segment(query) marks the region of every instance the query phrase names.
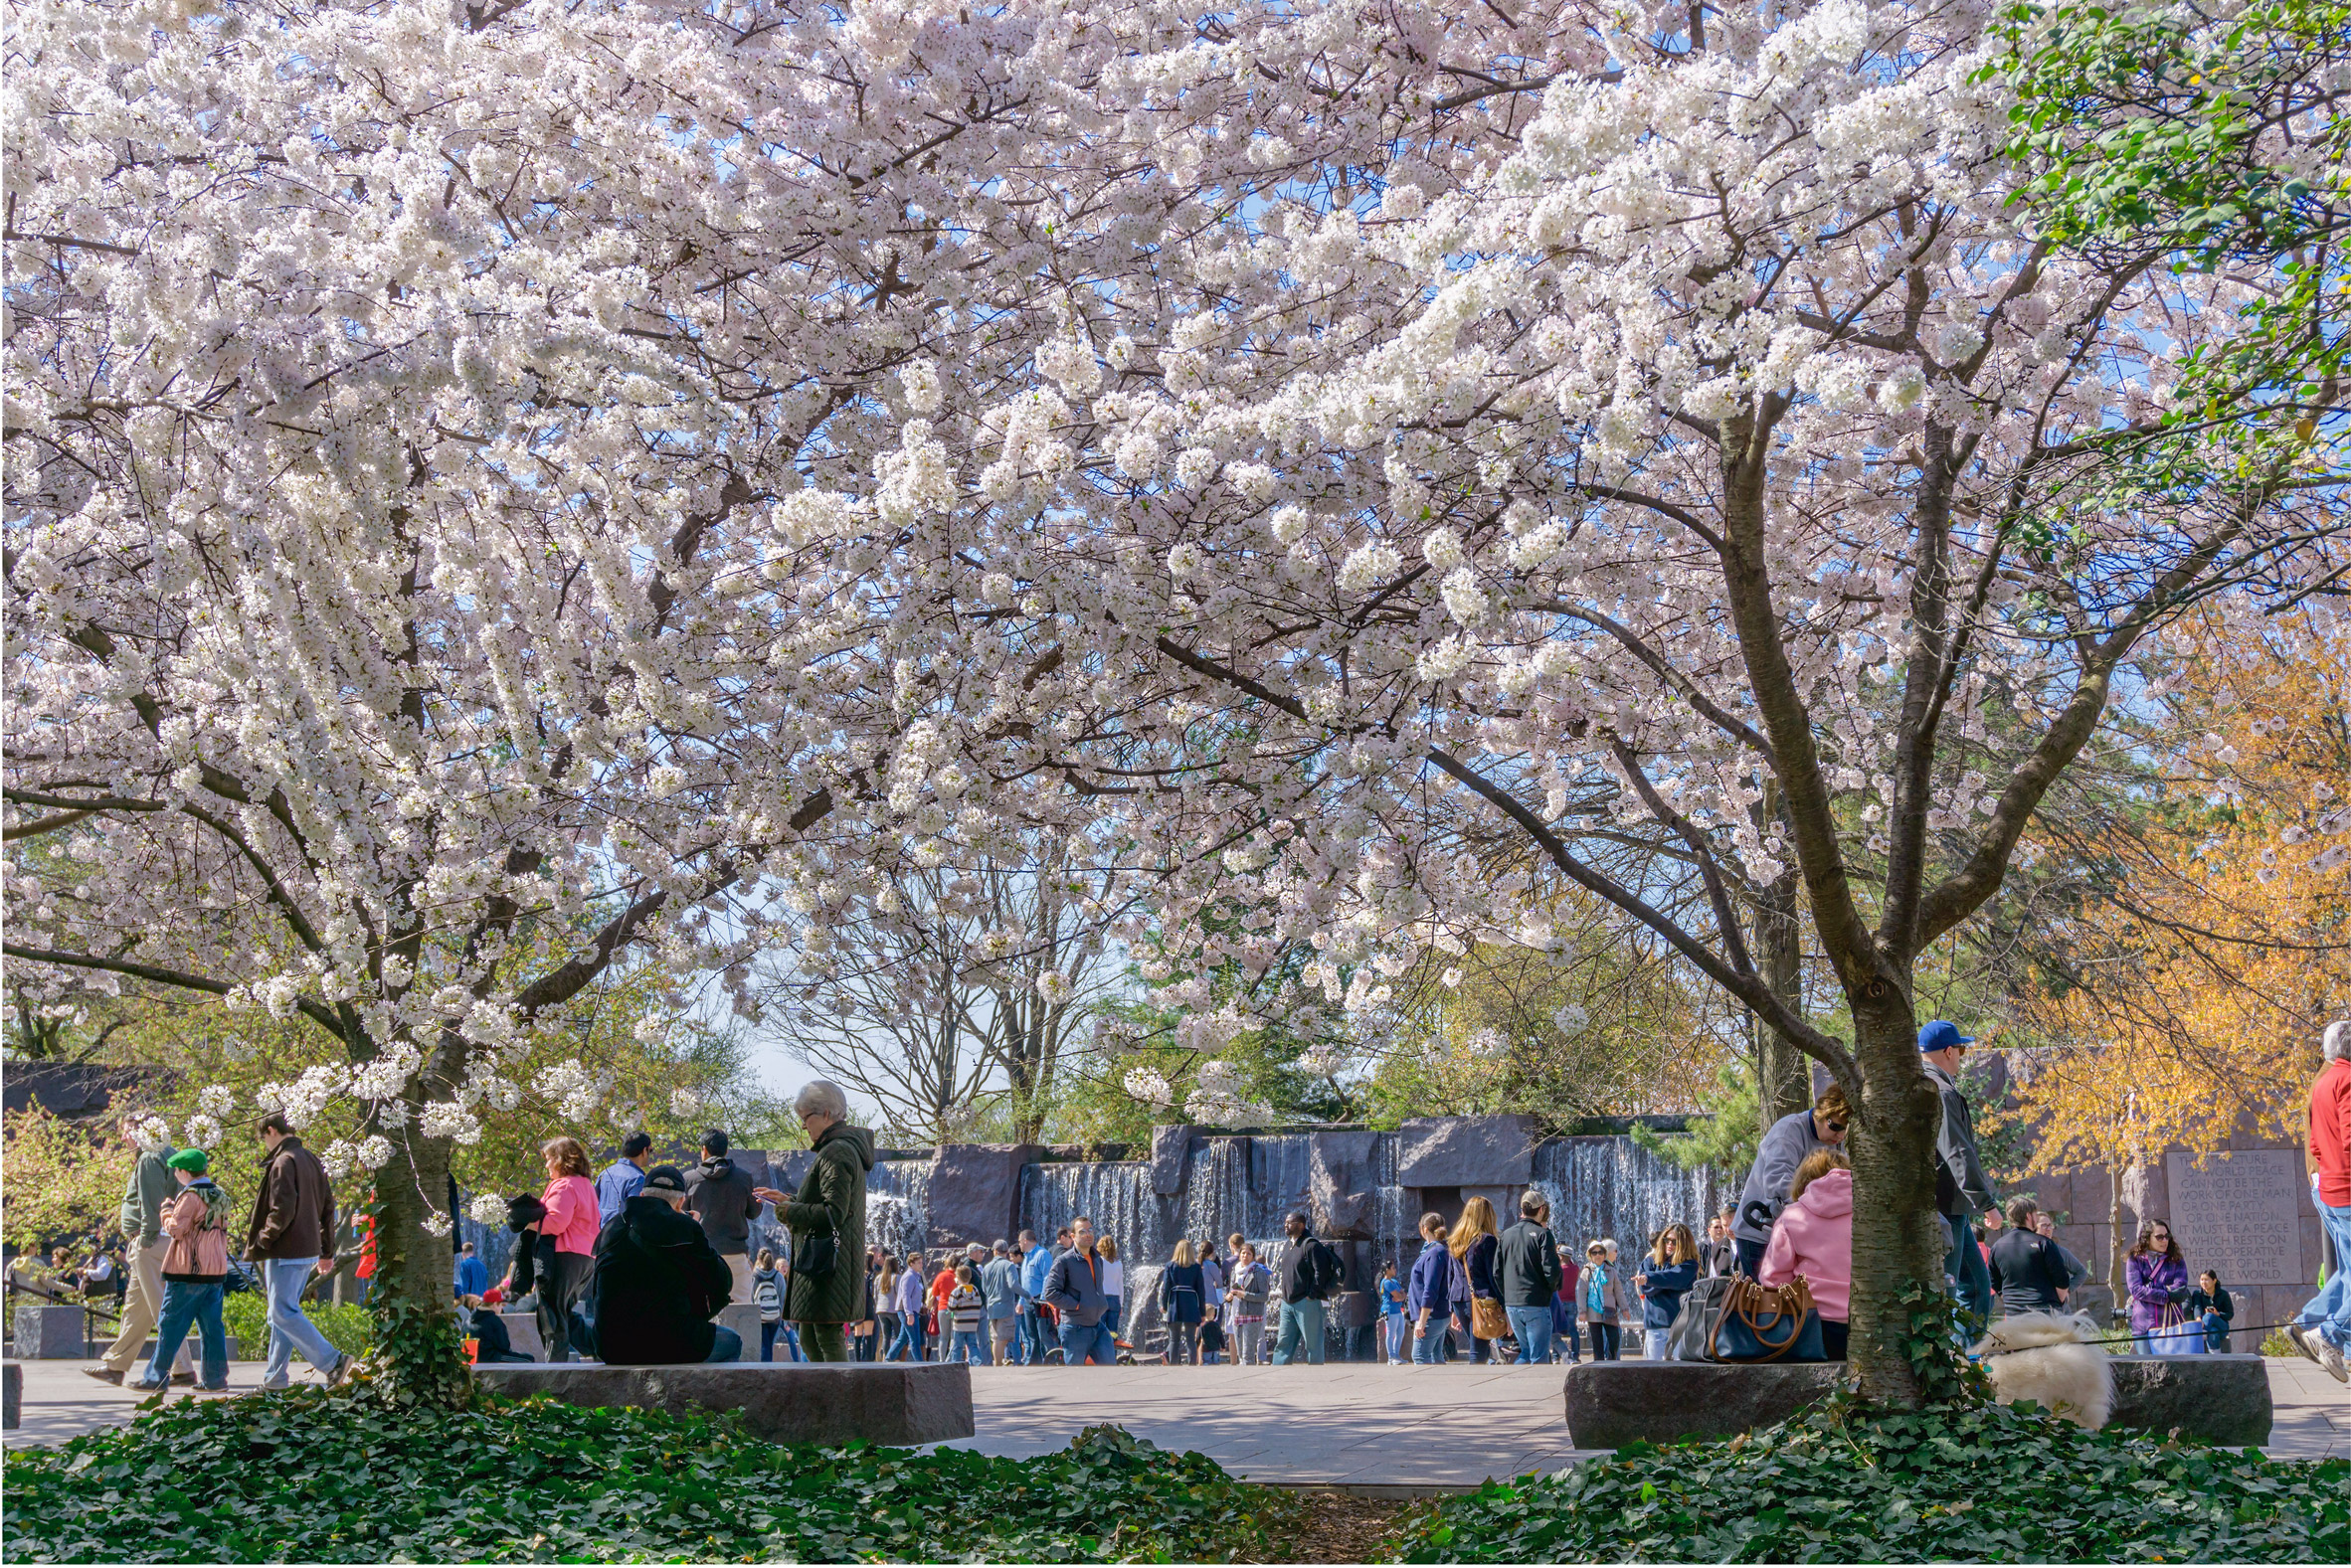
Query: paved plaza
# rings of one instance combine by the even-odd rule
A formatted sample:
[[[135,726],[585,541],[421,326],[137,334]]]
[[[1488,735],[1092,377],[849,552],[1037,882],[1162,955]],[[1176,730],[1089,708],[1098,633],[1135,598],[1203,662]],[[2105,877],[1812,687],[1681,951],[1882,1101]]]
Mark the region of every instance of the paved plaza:
[[[1568,1447],[1558,1369],[1451,1365],[1408,1369],[1345,1362],[1318,1368],[980,1368],[974,1374],[976,1436],[950,1445],[1013,1458],[1059,1450],[1086,1427],[1114,1423],[1169,1450],[1201,1452],[1238,1476],[1271,1483],[1341,1487],[1381,1495],[1470,1487],[1485,1480],[1558,1468],[1596,1453]],[[52,1442],[130,1419],[141,1397],[90,1379],[72,1361],[26,1362],[22,1427],[5,1434],[9,1448]],[[2351,1456],[2351,1392],[2307,1361],[2272,1359],[2266,1363],[2276,1413],[2268,1452],[2279,1457]],[[260,1363],[238,1362],[231,1383],[242,1392],[254,1386]]]

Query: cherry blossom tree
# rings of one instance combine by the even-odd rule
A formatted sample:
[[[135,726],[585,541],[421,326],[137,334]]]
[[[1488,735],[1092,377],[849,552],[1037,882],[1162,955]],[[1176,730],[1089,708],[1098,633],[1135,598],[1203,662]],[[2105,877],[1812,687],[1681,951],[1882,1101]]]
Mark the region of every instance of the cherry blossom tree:
[[[1023,529],[1022,608],[1042,636],[1065,617],[1090,648],[1040,763],[1126,810],[1172,910],[1255,910],[1262,926],[1196,955],[1203,964],[1313,942],[1329,998],[1376,1009],[1423,948],[1557,943],[1542,906],[1566,884],[1616,905],[1839,1079],[1859,1109],[1854,1347],[1866,1390],[1897,1403],[1920,1397],[1900,1340],[1943,1277],[1931,1155],[1937,1103],[1914,1050],[1913,970],[1993,894],[2039,801],[2105,717],[2147,632],[2196,603],[2241,614],[2324,581],[2343,559],[2334,475],[2307,438],[2223,420],[2183,430],[2166,398],[2186,357],[2227,334],[2259,271],[2172,272],[2157,246],[2069,252],[2035,232],[2026,167],[2003,157],[2010,107],[1978,7],[1827,4],[1759,17],[1665,9],[1642,22],[1558,13],[1562,46],[1490,71],[1497,94],[1541,86],[1539,111],[1379,159],[1376,204],[1337,205],[1327,182],[1266,192],[1167,321],[1171,264],[1131,325],[1124,293],[1089,302],[1088,344],[1038,356],[1037,400],[1094,393],[1087,445],[1035,467],[1047,497],[1000,471],[953,521],[984,556],[1000,528]],[[1846,1040],[1804,1015],[1746,933],[1773,906],[1808,926],[1853,1024]],[[2196,462],[2145,483],[2127,453],[2154,432],[2197,440]],[[1524,872],[1483,874],[1497,831],[1532,851]],[[1257,157],[1283,160],[1298,144],[1252,128]],[[1011,462],[1018,418],[985,409]],[[1613,868],[1630,842],[1648,855],[1633,875]]]

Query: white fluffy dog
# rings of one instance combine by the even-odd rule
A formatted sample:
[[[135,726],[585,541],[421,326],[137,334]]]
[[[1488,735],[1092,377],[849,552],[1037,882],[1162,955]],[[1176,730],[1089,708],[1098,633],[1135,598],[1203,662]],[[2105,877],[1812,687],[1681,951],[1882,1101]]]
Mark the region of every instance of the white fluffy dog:
[[[1998,1400],[2006,1404],[2030,1399],[2045,1411],[2094,1431],[2104,1426],[2112,1410],[2113,1392],[2110,1358],[2101,1346],[2095,1326],[2084,1316],[2031,1312],[2007,1315],[1995,1321],[1973,1351],[1983,1362]]]

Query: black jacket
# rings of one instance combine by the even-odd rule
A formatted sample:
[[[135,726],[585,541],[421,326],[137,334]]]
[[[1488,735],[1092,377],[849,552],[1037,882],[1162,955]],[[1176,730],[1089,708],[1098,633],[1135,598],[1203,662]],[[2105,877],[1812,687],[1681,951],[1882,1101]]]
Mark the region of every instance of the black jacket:
[[[719,1254],[748,1254],[749,1220],[759,1206],[753,1194],[757,1182],[749,1171],[735,1165],[729,1156],[708,1156],[686,1172],[686,1210],[699,1219],[702,1231]]]
[[[1171,1265],[1164,1270],[1160,1280],[1159,1297],[1166,1320],[1171,1323],[1198,1323],[1205,1315],[1206,1291],[1203,1272],[1199,1265]]]
[[[1338,1254],[1326,1243],[1310,1234],[1288,1245],[1284,1252],[1280,1269],[1283,1300],[1290,1302],[1326,1300],[1340,1292],[1344,1270]]]
[[[2215,1291],[2209,1295],[2199,1288],[2190,1292],[2184,1310],[2191,1319],[2200,1321],[2207,1311],[2216,1312],[2226,1321],[2234,1321],[2234,1302],[2226,1286],[2217,1286]]]
[[[1561,1267],[1555,1242],[1548,1228],[1524,1218],[1501,1235],[1494,1270],[1504,1307],[1533,1307],[1547,1306],[1560,1287]]]
[[[2055,1243],[2035,1232],[2007,1226],[1989,1246],[1989,1267],[1992,1286],[2005,1312],[2060,1311],[2059,1291],[2070,1286],[2069,1272]]]
[[[728,1301],[732,1287],[732,1272],[694,1219],[674,1210],[660,1197],[640,1195],[628,1199],[620,1216],[604,1228],[596,1244],[589,1299],[601,1360],[612,1365],[699,1364],[708,1358],[716,1335],[710,1319]]]

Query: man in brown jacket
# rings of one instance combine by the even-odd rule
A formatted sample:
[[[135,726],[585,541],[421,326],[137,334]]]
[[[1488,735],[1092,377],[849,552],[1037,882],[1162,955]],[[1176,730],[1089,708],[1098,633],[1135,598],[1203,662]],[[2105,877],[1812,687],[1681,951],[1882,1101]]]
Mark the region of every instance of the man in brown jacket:
[[[313,1267],[321,1276],[334,1272],[335,1205],[330,1183],[321,1162],[304,1145],[281,1114],[271,1113],[261,1122],[260,1132],[267,1153],[246,1244],[246,1256],[261,1267],[269,1306],[270,1349],[261,1386],[268,1391],[289,1386],[291,1356],[296,1349],[314,1367],[324,1372],[330,1385],[339,1382],[349,1371],[350,1359],[333,1348],[301,1309],[300,1296]]]

